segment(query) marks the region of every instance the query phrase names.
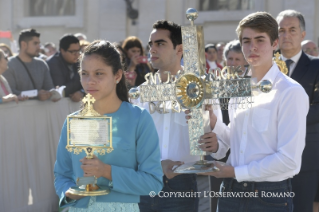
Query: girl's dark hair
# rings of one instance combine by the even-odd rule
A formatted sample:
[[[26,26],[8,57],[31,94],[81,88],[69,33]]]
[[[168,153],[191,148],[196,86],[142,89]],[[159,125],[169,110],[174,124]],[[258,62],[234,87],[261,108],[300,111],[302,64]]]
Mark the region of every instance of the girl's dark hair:
[[[122,77],[120,81],[116,86],[116,93],[120,100],[124,101],[129,102],[127,89],[124,74],[123,65],[121,61],[121,57],[119,52],[115,46],[111,43],[109,41],[101,40],[96,40],[89,44],[81,55],[79,59],[80,59],[80,64],[85,56],[87,56],[95,54],[100,56],[105,64],[111,67],[112,67],[113,72],[114,76],[120,69],[123,70]]]
[[[117,49],[119,52],[121,56],[121,61],[123,65],[123,69],[126,70],[127,70],[127,65],[126,63],[127,59],[127,55],[125,51],[119,43],[114,42],[113,44]]]

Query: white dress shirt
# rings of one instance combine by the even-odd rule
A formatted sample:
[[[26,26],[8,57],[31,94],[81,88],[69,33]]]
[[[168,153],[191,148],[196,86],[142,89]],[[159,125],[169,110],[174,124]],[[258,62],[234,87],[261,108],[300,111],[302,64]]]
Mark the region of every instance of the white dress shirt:
[[[214,69],[214,71],[217,67],[218,69],[218,67],[215,61],[211,61],[207,60],[208,63],[210,67],[210,69]]]
[[[231,150],[227,163],[234,166],[236,181],[256,181],[254,182],[268,181],[272,182],[285,180],[294,176],[300,171],[302,153],[305,146],[306,126],[306,118],[309,108],[309,100],[307,95],[303,88],[294,80],[281,73],[275,62],[262,80],[269,80],[272,84],[272,90],[268,93],[259,92],[254,97],[252,107],[247,109],[229,109],[230,124],[227,126],[218,119],[213,131],[219,136],[219,150],[211,155],[217,159],[223,158],[230,146]]]
[[[300,52],[291,58],[285,58],[282,54],[281,56],[283,61],[287,61],[285,60],[290,59],[294,62],[292,63],[291,63],[289,71],[289,76],[290,78],[292,74],[301,56],[302,52],[300,49]]]
[[[154,121],[159,136],[159,140],[161,153],[161,160],[169,159],[173,161],[181,161],[185,163],[198,161],[200,158],[200,156],[194,156],[190,155],[190,149],[188,129],[188,125],[186,122],[185,114],[182,110],[180,113],[175,113],[171,111],[171,101],[166,101],[166,108],[169,113],[163,114],[158,113],[157,111],[151,115]],[[149,111],[149,103],[147,102],[141,103],[139,98],[135,100],[131,100],[132,103],[144,108]],[[204,112],[205,123],[209,124],[209,111]],[[214,110],[214,112],[218,118],[222,120],[222,115],[221,110]]]

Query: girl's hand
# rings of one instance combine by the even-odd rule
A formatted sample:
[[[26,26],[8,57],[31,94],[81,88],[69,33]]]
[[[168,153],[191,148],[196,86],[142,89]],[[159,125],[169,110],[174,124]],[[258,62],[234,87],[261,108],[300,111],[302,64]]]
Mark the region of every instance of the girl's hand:
[[[97,178],[102,177],[112,180],[111,171],[111,166],[102,162],[99,158],[94,155],[92,159],[88,159],[85,157],[79,161],[82,163],[81,168],[83,169],[85,178],[86,177],[89,176],[94,176]]]
[[[70,190],[70,189],[66,191],[65,196],[71,199],[76,200],[83,198],[84,196],[77,195],[71,194],[69,190]]]

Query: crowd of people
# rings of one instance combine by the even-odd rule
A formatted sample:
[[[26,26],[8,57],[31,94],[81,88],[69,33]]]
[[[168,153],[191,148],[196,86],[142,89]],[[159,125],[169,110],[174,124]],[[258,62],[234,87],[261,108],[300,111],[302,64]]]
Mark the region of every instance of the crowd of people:
[[[148,197],[149,192],[197,192],[197,174],[175,174],[172,167],[199,160],[199,156],[190,156],[189,151],[189,142],[187,120],[192,114],[187,110],[187,115],[170,111],[164,114],[159,111],[149,112],[149,103],[136,99],[129,101],[127,91],[131,88],[143,84],[147,73],[159,73],[162,82],[167,81],[167,71],[174,75],[182,68],[183,47],[181,32],[181,26],[171,21],[163,20],[154,23],[148,42],[149,53],[145,52],[141,41],[135,36],[127,37],[123,42],[117,43],[101,40],[89,42],[84,34],[66,34],[61,37],[58,50],[53,42],[45,43],[42,49],[40,42],[40,33],[33,29],[21,30],[17,44],[12,38],[10,47],[0,43],[0,103],[24,101],[33,97],[23,96],[24,91],[37,90],[36,99],[43,101],[50,100],[54,102],[60,100],[52,94],[52,90],[65,86],[62,95],[77,103],[88,93],[95,97],[94,109],[101,114],[112,116],[117,122],[118,128],[125,129],[125,133],[118,131],[113,133],[116,148],[111,156],[95,157],[88,161],[83,155],[74,156],[66,150],[66,123],[63,127],[57,153],[57,159],[54,170],[56,191],[59,196],[61,207],[70,207],[70,211],[104,211],[106,207],[118,210],[125,207],[131,211],[198,211],[198,196],[185,197],[171,196],[164,199],[157,195]],[[319,212],[319,70],[318,47],[313,41],[305,40],[306,26],[303,15],[295,10],[285,10],[278,14],[276,19],[266,12],[257,12],[249,15],[241,20],[236,30],[238,39],[225,43],[210,44],[205,45],[206,70],[221,68],[225,66],[240,66],[242,71],[249,67],[248,77],[254,78],[258,81],[269,80],[272,84],[272,92],[256,94],[252,108],[232,108],[226,111],[208,109],[207,115],[211,132],[205,133],[199,140],[199,148],[209,153],[214,159],[222,159],[230,149],[230,154],[225,165],[215,164],[220,171],[205,174],[222,179],[220,192],[254,192],[260,195],[255,198],[221,196],[218,201],[218,211],[272,211]],[[98,184],[109,186],[112,190],[111,194],[98,197],[84,197],[70,193],[69,188],[76,185],[75,175],[93,176],[98,178]],[[286,64],[289,73],[284,74],[273,61],[274,53],[278,50],[281,54],[281,58]],[[262,196],[262,192],[274,194],[292,192],[294,196]],[[162,107],[169,108],[174,102],[168,101],[162,103]]]

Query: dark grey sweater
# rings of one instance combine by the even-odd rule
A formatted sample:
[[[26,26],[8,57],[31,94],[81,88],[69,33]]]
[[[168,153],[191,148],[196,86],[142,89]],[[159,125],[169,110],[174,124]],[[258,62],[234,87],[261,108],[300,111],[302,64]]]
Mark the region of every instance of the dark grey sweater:
[[[54,86],[50,75],[49,68],[45,61],[37,58],[33,58],[31,62],[25,64],[29,70],[35,84],[35,88],[32,82],[26,69],[23,65],[17,58],[17,56],[9,58],[8,66],[9,68],[2,74],[7,80],[12,90],[12,93],[18,95],[23,91],[36,89],[39,90],[43,89],[44,90],[49,90],[55,87]]]

